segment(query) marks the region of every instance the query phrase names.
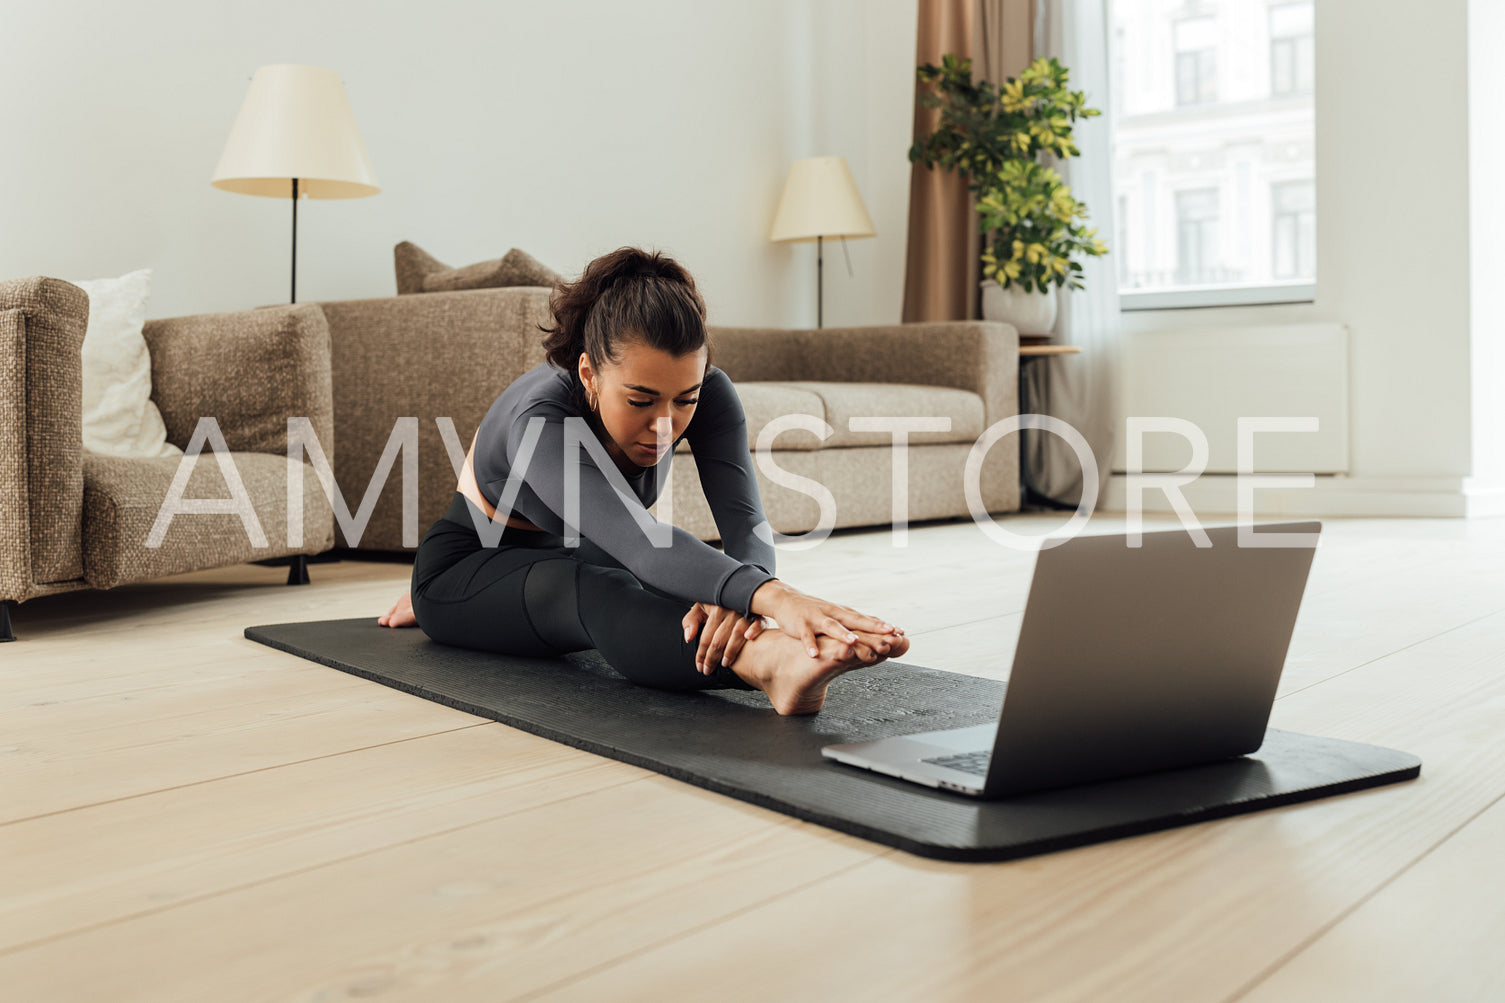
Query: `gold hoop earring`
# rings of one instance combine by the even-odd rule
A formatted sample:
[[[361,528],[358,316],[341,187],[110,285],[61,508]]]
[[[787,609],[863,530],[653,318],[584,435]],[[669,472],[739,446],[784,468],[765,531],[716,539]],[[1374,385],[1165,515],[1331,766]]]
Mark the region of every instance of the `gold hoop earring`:
[[[593,413],[598,412],[598,397],[596,393],[587,390],[588,402],[590,409]]]

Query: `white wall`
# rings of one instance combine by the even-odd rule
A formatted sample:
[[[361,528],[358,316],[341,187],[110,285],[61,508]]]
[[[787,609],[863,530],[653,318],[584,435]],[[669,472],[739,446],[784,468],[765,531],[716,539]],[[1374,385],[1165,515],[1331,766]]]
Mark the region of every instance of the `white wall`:
[[[1124,314],[1124,332],[1335,321],[1350,328],[1350,475],[1345,483],[1323,478],[1319,490],[1342,500],[1324,503],[1315,493],[1288,492],[1276,510],[1337,513],[1464,514],[1469,477],[1483,457],[1474,448],[1475,421],[1499,421],[1498,407],[1474,399],[1476,391],[1501,387],[1499,349],[1487,370],[1470,371],[1471,355],[1485,333],[1471,315],[1470,252],[1471,215],[1479,248],[1499,231],[1499,205],[1480,197],[1478,185],[1498,189],[1502,156],[1498,136],[1500,68],[1476,69],[1476,80],[1495,89],[1470,96],[1469,0],[1445,0],[1421,5],[1395,0],[1317,0],[1316,9],[1317,294],[1315,303],[1231,308],[1142,311]],[[1478,179],[1470,203],[1470,101],[1475,102],[1475,135],[1489,134],[1494,144],[1493,174]],[[1499,10],[1489,11],[1490,35],[1475,55],[1499,62],[1499,45],[1505,38]],[[1474,282],[1482,298],[1496,296],[1502,271],[1483,274],[1476,264]],[[1497,8],[1496,0],[1472,0],[1475,8]]]
[[[383,192],[368,199],[299,202],[299,301],[385,296],[395,292],[391,247],[409,239],[456,266],[496,257],[515,245],[571,275],[594,255],[626,243],[660,247],[680,258],[702,284],[714,324],[814,325],[814,245],[771,245],[765,237],[789,161],[827,153],[848,157],[880,236],[850,244],[856,276],[848,279],[837,245],[827,257],[827,323],[896,323],[901,311],[917,0],[768,0],[735,4],[692,0],[536,0],[314,3],[270,0],[252,6],[172,0],[132,3],[30,0],[5,5],[6,56],[0,63],[0,278],[39,274],[82,280],[153,267],[152,318],[284,302],[288,294],[291,204],[213,190],[208,181],[256,67],[280,61],[330,67],[341,74]]]
[[[1468,242],[1471,322],[1472,467],[1468,489],[1483,510],[1498,510],[1500,495],[1505,494],[1505,294],[1505,247],[1500,240],[1505,224],[1505,91],[1505,62],[1500,55],[1505,42],[1505,6],[1497,0],[1468,0],[1468,150],[1470,229]]]

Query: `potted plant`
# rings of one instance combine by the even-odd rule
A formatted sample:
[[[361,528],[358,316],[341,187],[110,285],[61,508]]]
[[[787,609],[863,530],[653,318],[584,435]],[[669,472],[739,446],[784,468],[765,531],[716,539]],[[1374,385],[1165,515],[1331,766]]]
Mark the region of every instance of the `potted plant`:
[[[1067,90],[1068,70],[1052,58],[1041,57],[997,90],[989,82],[972,80],[971,61],[946,53],[940,67],[927,63],[916,70],[919,80],[936,88],[920,92],[920,104],[941,110],[936,130],[910,147],[910,161],[955,170],[965,178],[979,213],[979,231],[983,235],[984,317],[1011,322],[1023,334],[1049,334],[1055,322],[1056,300],[1051,285],[1084,288],[1076,275],[1082,270],[1074,255],[1102,256],[1109,249],[1078,221],[1088,218],[1087,207],[1073,198],[1058,173],[1038,162],[1042,151],[1062,159],[1081,154],[1072,139],[1072,122],[1102,113],[1085,106],[1086,94]]]

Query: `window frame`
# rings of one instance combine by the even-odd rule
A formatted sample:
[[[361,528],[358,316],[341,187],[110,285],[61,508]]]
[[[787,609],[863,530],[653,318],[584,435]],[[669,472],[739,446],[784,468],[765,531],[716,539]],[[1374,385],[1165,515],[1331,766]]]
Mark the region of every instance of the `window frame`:
[[[1316,280],[1310,276],[1296,279],[1269,279],[1253,284],[1170,286],[1149,290],[1118,290],[1119,308],[1125,312],[1217,308],[1316,303]],[[1269,37],[1272,47],[1268,97],[1274,100],[1315,97],[1315,87],[1277,93],[1273,72],[1273,43],[1277,40],[1272,31]],[[1172,72],[1172,109],[1188,110],[1196,106],[1179,101],[1178,73]],[[1183,15],[1171,23],[1217,14],[1212,10],[1202,10],[1185,7]],[[1266,18],[1275,7],[1295,6],[1301,0],[1266,0]],[[1314,44],[1314,32],[1280,37],[1295,42],[1305,39],[1308,45]],[[1208,49],[1177,50],[1172,41],[1172,60],[1184,53],[1204,54]],[[1117,41],[1123,43],[1124,30],[1115,28]],[[1124,230],[1127,224],[1121,219],[1116,221],[1115,230]],[[1124,76],[1132,70],[1125,61],[1121,68]],[[1132,203],[1136,197],[1132,192],[1121,193]],[[1316,179],[1313,164],[1313,176],[1308,180],[1315,187]],[[1112,279],[1117,283],[1121,280],[1116,269]],[[1217,59],[1217,47],[1211,48],[1213,60]],[[1299,50],[1299,45],[1292,45],[1293,58]],[[1273,228],[1276,222],[1272,213],[1269,225]],[[1122,95],[1115,94],[1113,100],[1122,101]],[[1299,75],[1299,69],[1293,65],[1293,73]]]
[[[1173,288],[1139,292],[1119,292],[1120,309],[1125,312],[1154,310],[1197,309],[1216,307],[1258,306],[1278,304],[1314,303],[1316,298],[1316,283],[1302,281],[1243,286],[1208,286]]]

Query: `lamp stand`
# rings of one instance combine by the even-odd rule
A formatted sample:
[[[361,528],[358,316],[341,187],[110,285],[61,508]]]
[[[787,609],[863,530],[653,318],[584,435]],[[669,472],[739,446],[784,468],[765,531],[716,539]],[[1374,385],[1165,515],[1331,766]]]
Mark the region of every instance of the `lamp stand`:
[[[296,260],[297,238],[297,214],[299,194],[298,178],[292,178],[292,264],[291,287],[291,303],[296,304]]]
[[[817,239],[818,308],[818,315],[817,328],[823,327],[823,237],[818,234]]]

